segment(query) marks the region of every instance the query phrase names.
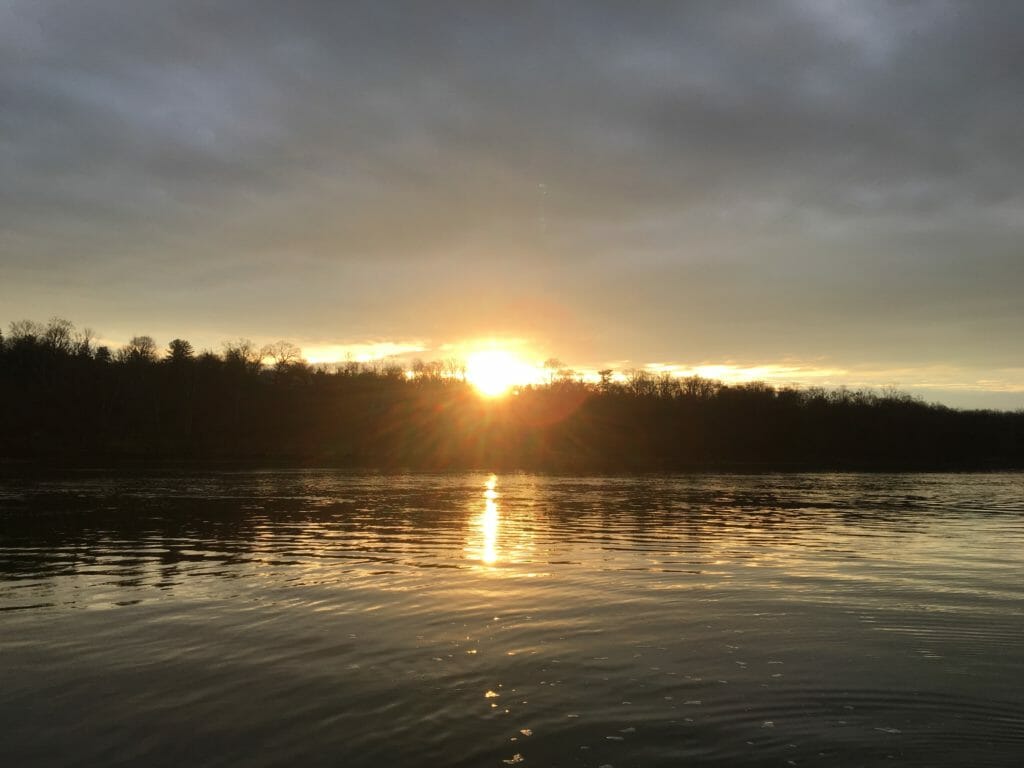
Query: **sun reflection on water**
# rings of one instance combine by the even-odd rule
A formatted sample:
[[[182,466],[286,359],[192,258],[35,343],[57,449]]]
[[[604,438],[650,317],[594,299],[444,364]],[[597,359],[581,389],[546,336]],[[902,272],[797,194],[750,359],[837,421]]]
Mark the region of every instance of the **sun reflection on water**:
[[[465,559],[496,575],[500,573],[504,577],[537,576],[532,570],[523,572],[518,569],[506,567],[528,564],[534,562],[536,520],[532,500],[533,488],[519,480],[509,478],[507,484],[492,473],[483,483],[483,504],[481,509],[480,496],[476,495],[467,520],[466,538],[463,551]],[[498,491],[500,481],[504,490]]]
[[[498,538],[500,522],[498,504],[497,505],[498,494],[496,490],[497,476],[493,474],[487,480],[484,493],[485,507],[479,518],[478,523],[482,537],[482,543],[480,555],[481,562],[491,566],[498,561]]]

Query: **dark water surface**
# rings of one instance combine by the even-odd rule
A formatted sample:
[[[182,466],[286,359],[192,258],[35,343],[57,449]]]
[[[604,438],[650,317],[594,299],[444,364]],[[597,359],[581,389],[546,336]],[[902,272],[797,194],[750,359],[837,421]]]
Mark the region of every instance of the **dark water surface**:
[[[144,476],[85,474],[59,480],[0,480],[0,765],[464,766],[909,765],[1024,765],[1024,474],[686,476],[598,479],[473,474],[387,476],[298,471]]]

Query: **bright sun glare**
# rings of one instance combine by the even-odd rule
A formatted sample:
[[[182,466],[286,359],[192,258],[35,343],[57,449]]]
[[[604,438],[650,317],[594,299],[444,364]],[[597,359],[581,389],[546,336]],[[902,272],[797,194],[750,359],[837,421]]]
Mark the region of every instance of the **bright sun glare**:
[[[498,397],[508,392],[513,386],[530,382],[535,370],[528,364],[508,351],[496,349],[489,349],[477,352],[469,356],[466,362],[466,379],[485,397]]]

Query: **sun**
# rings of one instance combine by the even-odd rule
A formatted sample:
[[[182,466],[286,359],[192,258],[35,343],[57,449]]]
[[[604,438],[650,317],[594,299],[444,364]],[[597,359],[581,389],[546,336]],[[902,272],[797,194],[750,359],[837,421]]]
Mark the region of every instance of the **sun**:
[[[489,349],[475,352],[466,359],[466,380],[476,388],[481,395],[492,398],[504,395],[515,385],[528,383],[533,379],[534,368],[508,351],[497,349]]]

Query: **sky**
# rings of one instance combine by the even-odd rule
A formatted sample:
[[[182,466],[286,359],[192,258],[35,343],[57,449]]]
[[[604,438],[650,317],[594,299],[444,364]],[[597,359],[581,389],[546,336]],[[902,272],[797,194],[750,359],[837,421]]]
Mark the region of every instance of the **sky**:
[[[1024,4],[1017,2],[843,2],[839,0],[654,2],[197,2],[4,0],[0,5],[0,322],[64,316],[116,346],[137,333],[217,349],[225,339],[292,340],[312,359],[398,355],[440,360],[489,343],[535,360],[556,357],[578,370],[637,368],[806,385],[895,386],[931,400],[967,407],[1024,408],[1024,139]]]

